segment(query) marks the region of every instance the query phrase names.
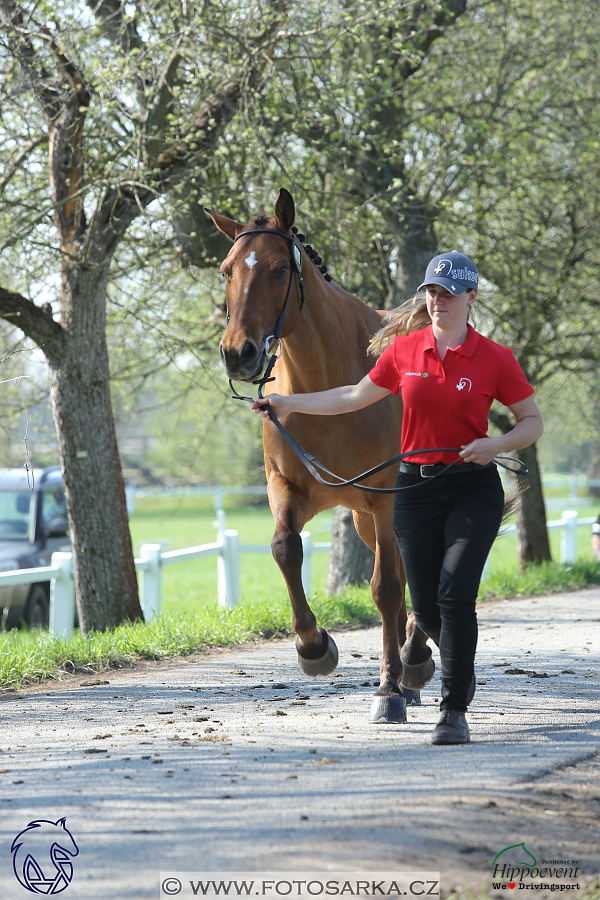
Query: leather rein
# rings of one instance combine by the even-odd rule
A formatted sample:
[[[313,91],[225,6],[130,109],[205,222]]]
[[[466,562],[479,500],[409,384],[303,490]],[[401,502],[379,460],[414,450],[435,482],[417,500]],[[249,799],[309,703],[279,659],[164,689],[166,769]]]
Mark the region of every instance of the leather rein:
[[[461,448],[428,448],[402,453],[350,479],[343,479],[324,465],[298,443],[283,426],[270,406],[266,405],[260,408],[267,411],[270,419],[293,451],[314,478],[322,485],[335,488],[352,487],[366,492],[382,494],[392,494],[422,486],[443,475],[454,466],[462,462],[460,457],[444,467],[441,471],[431,476],[423,476],[423,480],[415,484],[397,488],[375,488],[358,483],[411,456],[427,453],[460,452]],[[270,360],[263,376],[251,383],[258,385],[258,401],[264,399],[264,385],[275,380],[271,373],[282,352],[281,335],[294,277],[297,274],[300,293],[300,311],[302,311],[306,298],[304,281],[302,277],[302,244],[296,234],[289,235],[272,229],[254,229],[237,235],[234,243],[242,238],[260,233],[272,234],[286,239],[290,244],[290,278],[283,307],[275,326],[274,332],[264,339],[263,354]],[[499,466],[520,474],[525,474],[529,471],[520,460],[502,456],[494,458]],[[232,391],[232,399],[255,403],[254,398],[240,395],[229,378],[229,384]],[[333,482],[323,478],[318,469],[337,480]],[[518,465],[517,470],[505,464],[500,460],[506,460]],[[271,353],[270,349],[272,341],[276,342],[275,350]]]

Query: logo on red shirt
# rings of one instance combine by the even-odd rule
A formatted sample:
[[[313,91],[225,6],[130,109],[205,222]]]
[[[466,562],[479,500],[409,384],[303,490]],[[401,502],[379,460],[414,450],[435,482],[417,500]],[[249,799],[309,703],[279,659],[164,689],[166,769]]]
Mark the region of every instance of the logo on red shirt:
[[[457,384],[457,389],[460,391],[468,387],[468,392],[470,392],[472,387],[472,383],[470,379],[462,377]]]

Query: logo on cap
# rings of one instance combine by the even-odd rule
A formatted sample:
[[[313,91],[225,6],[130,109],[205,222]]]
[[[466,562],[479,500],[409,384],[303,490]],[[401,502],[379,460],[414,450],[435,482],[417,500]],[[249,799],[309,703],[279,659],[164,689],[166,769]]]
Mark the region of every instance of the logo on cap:
[[[477,289],[478,281],[477,268],[471,259],[458,251],[453,251],[447,255],[441,254],[433,258],[428,264],[423,283],[418,287],[419,291],[433,283],[446,288],[456,295],[465,290]]]

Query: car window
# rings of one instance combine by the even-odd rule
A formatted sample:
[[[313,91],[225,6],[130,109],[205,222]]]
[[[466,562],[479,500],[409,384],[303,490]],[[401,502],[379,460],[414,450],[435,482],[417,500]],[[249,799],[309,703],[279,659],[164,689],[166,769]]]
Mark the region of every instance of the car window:
[[[57,488],[45,490],[42,496],[42,525],[44,533],[47,534],[51,531],[56,535],[67,535],[67,529],[66,525],[67,517],[66,502],[64,492]],[[63,520],[65,523],[65,528],[57,531],[58,520]]]
[[[12,491],[0,491],[0,540],[27,540],[32,530],[35,505],[32,494],[28,492]]]

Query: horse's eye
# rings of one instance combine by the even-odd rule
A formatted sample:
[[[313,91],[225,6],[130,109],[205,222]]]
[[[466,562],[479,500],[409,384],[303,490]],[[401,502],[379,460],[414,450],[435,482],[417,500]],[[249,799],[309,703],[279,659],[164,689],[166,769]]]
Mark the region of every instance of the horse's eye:
[[[279,271],[278,275],[282,276],[286,275],[289,270],[289,266],[283,266]]]

